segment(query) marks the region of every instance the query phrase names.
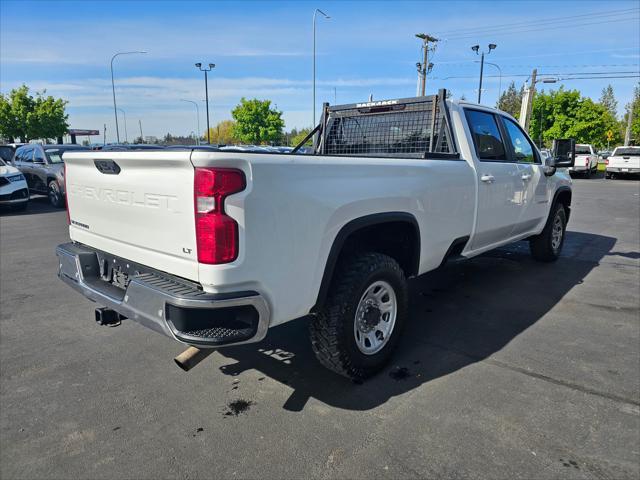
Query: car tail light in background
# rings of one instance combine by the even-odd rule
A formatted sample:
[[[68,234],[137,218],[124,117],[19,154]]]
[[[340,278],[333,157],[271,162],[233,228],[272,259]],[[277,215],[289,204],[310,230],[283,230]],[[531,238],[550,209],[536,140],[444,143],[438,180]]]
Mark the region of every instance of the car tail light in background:
[[[608,165],[609,163],[609,159],[607,159],[609,158],[605,159],[605,165]]]
[[[196,168],[194,179],[194,201],[197,253],[198,262],[208,264],[218,264],[231,262],[237,258],[239,249],[238,242],[238,225],[236,221],[225,213],[224,202],[227,196],[244,190],[246,186],[244,174],[240,169],[214,168]]]
[[[67,224],[69,225],[71,224],[70,220],[70,216],[68,200],[67,181],[66,163],[63,163],[63,174],[64,194],[65,204],[67,220]]]

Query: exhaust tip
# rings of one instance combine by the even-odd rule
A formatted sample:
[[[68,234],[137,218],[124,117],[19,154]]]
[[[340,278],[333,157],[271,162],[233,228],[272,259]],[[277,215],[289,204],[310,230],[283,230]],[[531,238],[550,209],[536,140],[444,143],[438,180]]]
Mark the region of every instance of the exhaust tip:
[[[184,351],[180,354],[174,358],[174,361],[179,368],[186,372],[190,371],[194,367],[214,352],[214,349],[207,349],[201,350],[195,347],[189,347]]]

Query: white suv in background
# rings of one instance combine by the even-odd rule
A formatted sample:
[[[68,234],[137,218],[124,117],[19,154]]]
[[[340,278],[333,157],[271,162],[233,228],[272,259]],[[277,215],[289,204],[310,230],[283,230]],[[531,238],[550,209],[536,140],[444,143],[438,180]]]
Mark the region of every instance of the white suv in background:
[[[589,144],[576,144],[575,149],[575,153],[574,166],[568,169],[570,173],[583,173],[587,178],[591,176],[591,174],[597,172],[598,160],[598,156],[593,146]]]
[[[24,175],[16,168],[8,164],[0,158],[0,206],[9,206],[13,208],[22,210],[27,206],[29,199],[29,193],[26,181]]]

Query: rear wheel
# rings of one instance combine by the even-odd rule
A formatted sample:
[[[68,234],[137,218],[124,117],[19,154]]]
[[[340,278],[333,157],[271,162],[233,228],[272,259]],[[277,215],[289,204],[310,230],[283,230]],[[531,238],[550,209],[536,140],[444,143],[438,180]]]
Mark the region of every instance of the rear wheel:
[[[321,364],[339,374],[355,380],[363,380],[373,375],[383,368],[389,360],[397,344],[407,315],[408,303],[407,283],[402,270],[395,260],[385,255],[376,253],[363,253],[342,264],[332,285],[327,301],[310,322],[310,336],[313,350]]]
[[[533,258],[540,261],[549,262],[557,260],[561,251],[564,242],[567,219],[565,208],[562,203],[557,203],[552,212],[542,233],[534,237],[530,241],[530,250]]]
[[[51,205],[57,208],[60,208],[64,206],[64,199],[61,191],[57,181],[53,180],[48,183],[48,197]]]

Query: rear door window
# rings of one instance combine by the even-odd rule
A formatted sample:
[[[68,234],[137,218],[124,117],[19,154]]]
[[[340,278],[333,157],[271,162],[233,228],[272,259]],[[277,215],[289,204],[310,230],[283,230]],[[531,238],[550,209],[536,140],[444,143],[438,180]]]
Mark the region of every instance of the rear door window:
[[[472,134],[476,152],[479,159],[483,161],[507,161],[506,151],[504,141],[495,117],[492,113],[475,110],[465,109],[465,114]]]

